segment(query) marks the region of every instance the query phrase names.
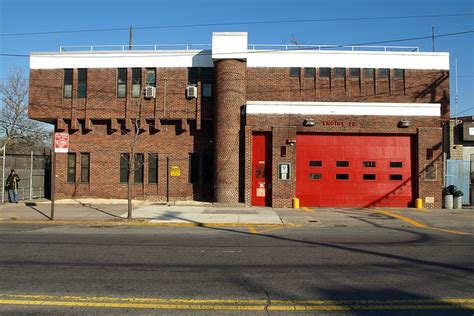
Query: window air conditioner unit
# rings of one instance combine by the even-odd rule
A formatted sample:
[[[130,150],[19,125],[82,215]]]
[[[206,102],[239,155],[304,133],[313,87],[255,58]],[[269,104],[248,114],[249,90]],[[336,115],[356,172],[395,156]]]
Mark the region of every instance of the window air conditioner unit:
[[[186,92],[186,97],[190,99],[198,97],[197,96],[197,87],[192,85],[188,86],[187,85]]]
[[[152,86],[146,86],[145,89],[145,98],[148,99],[156,98],[156,88]]]

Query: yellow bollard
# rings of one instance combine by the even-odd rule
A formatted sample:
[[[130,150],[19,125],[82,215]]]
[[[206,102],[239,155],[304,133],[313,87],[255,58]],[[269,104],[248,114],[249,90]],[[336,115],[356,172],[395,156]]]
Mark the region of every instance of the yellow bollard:
[[[300,207],[300,199],[296,197],[294,197],[293,200],[293,208],[295,209],[299,209]]]
[[[423,202],[421,198],[419,198],[415,200],[415,208],[418,209],[422,209],[423,207]]]

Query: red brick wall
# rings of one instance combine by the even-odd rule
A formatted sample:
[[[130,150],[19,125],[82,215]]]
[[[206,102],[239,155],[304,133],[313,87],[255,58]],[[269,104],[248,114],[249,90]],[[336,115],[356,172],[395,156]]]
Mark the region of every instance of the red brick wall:
[[[335,69],[332,69],[331,78],[319,78],[319,68],[315,77],[305,77],[303,69],[299,78],[289,77],[289,68],[247,68],[247,100],[257,101],[315,101],[364,102],[390,102],[413,103],[443,103],[443,118],[449,118],[447,104],[449,100],[449,75],[447,71],[427,70],[405,70],[405,80],[393,79],[394,71],[391,71],[391,79],[378,78],[377,70],[375,82],[372,78],[366,78],[362,70],[360,81],[349,76],[349,69],[346,70],[346,78],[335,78]]]
[[[246,65],[245,61],[231,60],[220,60],[215,62],[215,75],[216,96],[215,103],[216,107],[215,112],[215,177],[215,201],[225,203],[238,203],[240,194],[239,189],[241,181],[239,177],[241,167],[239,163],[241,143],[241,109],[246,101],[246,87],[245,83]]]
[[[81,130],[70,132],[70,152],[77,153],[76,172],[76,183],[66,183],[67,154],[57,154],[57,180],[56,189],[58,198],[77,197],[127,198],[127,185],[119,181],[120,153],[129,153],[134,135],[133,131],[124,135],[119,131],[113,133],[109,130],[107,121],[94,121],[92,130],[88,133]],[[209,124],[205,124],[201,131],[177,133],[177,125],[174,121],[173,124],[163,124],[162,129],[158,132],[145,131],[138,136],[134,152],[145,154],[145,159],[147,153],[158,153],[159,157],[158,168],[158,184],[148,184],[148,161],[145,161],[144,184],[133,184],[133,197],[139,199],[166,200],[166,185],[167,179],[166,160],[168,156],[170,166],[179,166],[181,173],[180,177],[169,177],[169,188],[170,200],[188,200],[193,199],[193,192],[198,191],[192,184],[188,183],[188,154],[195,152],[212,152],[212,142],[210,142],[212,130]],[[90,153],[90,183],[80,183],[80,161],[79,157],[81,152]]]
[[[156,68],[156,79],[157,94],[155,99],[145,99],[142,93],[140,98],[131,98],[131,79],[132,69],[128,68],[127,98],[117,98],[117,68],[96,69],[88,69],[87,80],[87,99],[76,99],[76,85],[77,69],[74,70],[73,99],[63,99],[63,69],[45,70],[30,70],[29,118],[45,120],[53,118],[71,118],[82,119],[87,117],[92,119],[133,118],[137,116],[137,103],[141,103],[144,117],[151,119],[157,118],[164,119],[182,119],[195,120],[197,114],[196,110],[199,99],[186,99],[185,94],[187,83],[187,68]],[[203,119],[211,119],[212,109],[212,102],[206,99],[203,105]],[[142,68],[142,88],[145,80],[145,68]]]
[[[170,179],[171,199],[191,199],[196,191],[188,181],[188,152],[212,152],[214,147],[213,125],[217,125],[219,149],[216,170],[222,177],[217,182],[219,188],[228,181],[227,192],[218,200],[236,202],[239,196],[239,180],[245,187],[245,203],[250,202],[251,131],[272,131],[273,163],[273,194],[274,206],[290,206],[294,191],[294,179],[284,183],[277,180],[277,162],[295,162],[294,148],[288,148],[286,161],[279,159],[280,146],[284,146],[289,134],[304,132],[393,133],[414,135],[418,141],[417,166],[421,173],[426,164],[437,163],[439,180],[428,182],[419,178],[419,197],[434,197],[436,202],[428,207],[439,207],[442,182],[442,163],[440,166],[438,144],[442,139],[438,130],[445,119],[449,117],[449,75],[447,71],[425,70],[405,70],[405,80],[393,80],[394,73],[391,69],[391,79],[379,78],[377,72],[375,79],[365,77],[362,71],[360,80],[349,77],[349,69],[345,70],[347,78],[336,79],[334,68],[330,78],[320,78],[318,68],[315,77],[305,77],[303,68],[300,77],[290,78],[288,68],[245,68],[245,62],[228,60],[216,63],[214,99],[186,99],[187,68],[157,68],[157,99],[131,98],[131,67],[128,71],[127,98],[117,99],[116,92],[117,69],[88,69],[87,99],[77,99],[77,69],[74,70],[73,99],[63,99],[63,69],[30,70],[29,117],[50,122],[57,120],[57,127],[66,129],[71,128],[71,152],[91,152],[91,180],[89,184],[66,184],[66,155],[58,154],[58,193],[64,197],[79,196],[114,197],[126,198],[126,185],[119,184],[119,153],[126,152],[130,142],[130,133],[123,135],[120,130],[112,132],[109,125],[117,125],[117,119],[131,127],[132,120],[140,115],[142,120],[147,119],[148,123],[160,122],[159,131],[146,128],[140,136],[136,152],[154,152],[159,154],[159,185],[147,184],[145,171],[145,185],[134,185],[134,196],[138,198],[157,199],[163,200],[166,194],[165,163],[166,156],[170,157],[172,165],[181,166],[181,177]],[[302,122],[307,116],[250,115],[246,117],[245,138],[239,139],[240,123],[240,108],[247,100],[264,101],[336,101],[359,102],[412,102],[417,103],[438,102],[442,104],[442,118],[410,117],[411,126],[403,129],[397,127],[399,117],[333,116],[315,116],[315,127],[303,127]],[[435,160],[426,161],[426,149],[434,148]],[[322,125],[332,121],[346,122],[345,126]],[[91,123],[88,132],[84,127],[84,119]],[[145,68],[142,72],[142,84],[145,77]],[[201,123],[207,127],[200,131]],[[223,163],[227,156],[230,162]],[[199,93],[202,86],[198,83]]]

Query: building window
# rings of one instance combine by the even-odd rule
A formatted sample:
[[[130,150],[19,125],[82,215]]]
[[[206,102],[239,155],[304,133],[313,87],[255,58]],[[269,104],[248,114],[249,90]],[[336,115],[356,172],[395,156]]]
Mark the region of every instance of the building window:
[[[156,69],[154,68],[147,68],[146,71],[146,84],[147,86],[151,86],[155,87],[156,85]]]
[[[75,183],[76,175],[76,154],[74,153],[68,153],[67,156],[67,182],[70,183]]]
[[[365,68],[364,71],[364,76],[365,78],[370,80],[374,80],[375,73],[375,69],[373,68]]]
[[[73,74],[73,69],[64,69],[64,82],[63,97],[66,98],[72,98],[72,94]]]
[[[336,174],[336,180],[348,180],[349,178],[349,174]]]
[[[401,162],[390,162],[390,168],[401,168],[403,167],[403,163]]]
[[[336,167],[349,167],[349,161],[336,161]]]
[[[383,69],[379,69],[379,78],[389,78],[390,70],[391,69],[381,68]]]
[[[190,153],[189,156],[189,183],[198,183],[199,179],[199,154],[197,153]]]
[[[117,86],[117,97],[120,98],[124,98],[126,97],[127,83],[127,68],[120,68],[118,69]]]
[[[404,69],[394,69],[394,79],[399,79],[403,80],[404,78]]]
[[[154,153],[149,153],[148,156],[148,183],[158,183],[158,154]]]
[[[206,98],[208,97],[212,97],[213,76],[213,68],[202,68],[201,71],[202,92],[202,97]]]
[[[138,154],[135,154],[134,168],[134,183],[143,183],[144,173],[144,154],[140,153],[136,153]]]
[[[325,78],[330,78],[331,74],[331,68],[324,67],[319,69],[320,73],[320,77]]]
[[[296,67],[291,67],[289,70],[289,76],[292,77],[298,77],[298,78],[300,77],[300,73],[301,69]]]
[[[314,78],[315,76],[315,68],[304,68],[304,75],[305,77],[309,77]]]
[[[83,69],[78,69],[78,84],[77,97],[80,98],[86,98],[87,96],[87,69],[81,68]]]
[[[350,68],[350,78],[357,79],[361,78],[360,77],[360,68]]]
[[[120,156],[120,183],[127,183],[128,181],[128,177],[129,173],[128,171],[129,167],[129,163],[130,155],[127,153],[121,153]]]
[[[322,167],[322,161],[318,161],[312,160],[313,161],[309,161],[309,166],[312,167]]]
[[[198,81],[199,74],[198,71],[199,69],[195,67],[191,67],[193,68],[188,68],[188,85],[197,85]]]
[[[437,179],[437,168],[435,164],[425,165],[425,181],[436,181]]]
[[[90,179],[90,154],[88,153],[81,153],[81,182],[85,183],[89,183]]]
[[[376,162],[374,161],[364,161],[363,163],[363,167],[368,168],[372,168],[376,167]]]
[[[390,174],[390,180],[402,180],[403,178],[404,177],[400,174]]]
[[[133,68],[132,71],[132,98],[138,98],[140,97],[141,87],[141,68]]]
[[[309,179],[312,180],[321,180],[322,178],[322,174],[320,173],[310,173],[309,175]]]
[[[376,180],[376,175],[374,174],[363,174],[363,180],[368,180],[372,181]]]
[[[203,83],[202,86],[202,97],[206,98],[207,97],[212,97],[212,84],[210,83]]]
[[[335,77],[338,78],[344,78],[346,75],[346,69],[344,68],[335,68]]]

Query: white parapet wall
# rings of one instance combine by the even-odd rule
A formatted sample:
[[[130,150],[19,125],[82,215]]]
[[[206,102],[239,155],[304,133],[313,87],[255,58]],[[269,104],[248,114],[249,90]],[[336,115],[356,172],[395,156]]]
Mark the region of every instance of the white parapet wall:
[[[438,103],[390,103],[334,102],[302,102],[272,101],[247,101],[245,113],[248,115],[259,114],[279,114],[286,115],[290,114],[299,115],[358,115],[362,116],[366,115],[379,116],[440,116],[440,109],[441,105]]]

